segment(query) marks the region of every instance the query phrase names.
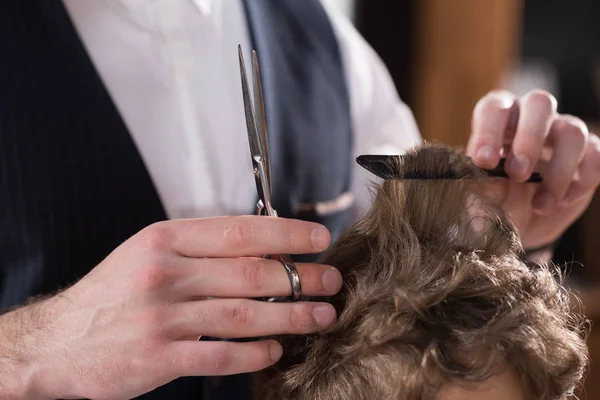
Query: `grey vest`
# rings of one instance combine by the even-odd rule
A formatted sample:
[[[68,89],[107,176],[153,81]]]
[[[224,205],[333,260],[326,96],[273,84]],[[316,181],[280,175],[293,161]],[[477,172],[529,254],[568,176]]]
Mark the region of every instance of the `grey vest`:
[[[5,308],[24,303],[28,297],[52,292],[68,285],[84,275],[122,242],[149,224],[166,218],[162,204],[124,123],[93,66],[60,0],[2,0],[0,7],[0,307]],[[351,124],[348,95],[338,46],[329,21],[318,0],[246,0],[245,4],[253,41],[260,57],[270,138],[274,203],[281,216],[301,218],[325,223],[336,236],[347,226],[348,209],[323,216],[311,210],[298,211],[299,205],[333,200],[350,190],[351,150]],[[160,399],[245,398],[247,380],[234,377],[225,379],[217,386],[201,384],[201,379],[181,379],[141,398]]]

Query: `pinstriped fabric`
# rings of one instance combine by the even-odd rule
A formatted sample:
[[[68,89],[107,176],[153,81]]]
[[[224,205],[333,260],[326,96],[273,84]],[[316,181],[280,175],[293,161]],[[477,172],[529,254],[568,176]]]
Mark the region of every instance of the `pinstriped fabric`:
[[[30,296],[54,291],[68,285],[85,274],[122,242],[148,224],[165,218],[164,211],[141,159],[119,115],[93,67],[60,1],[54,0],[3,0],[0,4],[0,135],[0,301],[3,308],[22,303]]]
[[[68,285],[84,275],[122,242],[148,224],[165,218],[165,213],[141,158],[124,124],[85,51],[60,0],[0,0],[0,309],[21,304],[30,296],[52,292]],[[325,201],[337,197],[347,190],[349,182],[351,132],[348,99],[341,62],[331,27],[318,0],[245,0],[246,7],[263,69],[270,130],[274,159],[276,207],[283,216],[293,216],[292,210],[297,202]],[[220,385],[202,385],[203,379],[180,379],[141,397],[148,400],[173,399],[250,399],[248,375],[223,378]],[[324,218],[308,214],[301,217],[325,223],[335,234],[347,225],[347,212]]]

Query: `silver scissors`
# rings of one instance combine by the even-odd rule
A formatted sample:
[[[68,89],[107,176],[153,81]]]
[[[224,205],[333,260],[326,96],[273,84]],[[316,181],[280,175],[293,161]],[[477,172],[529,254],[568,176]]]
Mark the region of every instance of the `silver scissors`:
[[[277,212],[273,207],[271,201],[271,179],[266,121],[263,95],[258,62],[256,51],[252,51],[253,94],[251,97],[242,48],[238,45],[242,90],[246,123],[254,176],[259,197],[256,214],[277,217]],[[263,257],[279,261],[286,270],[291,284],[292,294],[289,298],[268,298],[269,302],[290,301],[298,301],[302,295],[302,288],[299,274],[294,262],[288,254],[278,254],[276,255],[267,255]]]

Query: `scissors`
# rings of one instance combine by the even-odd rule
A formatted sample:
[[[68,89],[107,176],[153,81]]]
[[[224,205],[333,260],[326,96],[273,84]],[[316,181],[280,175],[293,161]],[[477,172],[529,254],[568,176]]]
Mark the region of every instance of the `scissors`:
[[[257,56],[256,51],[252,50],[253,100],[252,102],[242,49],[238,44],[238,49],[244,109],[254,177],[259,197],[257,204],[257,215],[277,217],[278,215],[271,202],[271,176],[268,147],[268,141],[264,103]],[[302,288],[299,274],[294,262],[288,254],[278,254],[276,255],[263,255],[264,258],[279,261],[286,270],[291,285],[292,293],[291,297],[274,297],[266,300],[270,302],[297,301],[302,297]]]

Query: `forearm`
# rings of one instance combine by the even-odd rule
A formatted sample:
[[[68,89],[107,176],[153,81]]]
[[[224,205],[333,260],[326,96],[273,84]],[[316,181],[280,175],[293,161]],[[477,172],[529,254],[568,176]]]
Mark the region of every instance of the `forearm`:
[[[39,303],[17,309],[0,316],[0,399],[25,399],[40,400],[48,398],[44,396],[36,385],[36,377],[39,371],[36,358],[36,350],[41,344],[38,338],[42,336],[44,323],[44,305]]]

